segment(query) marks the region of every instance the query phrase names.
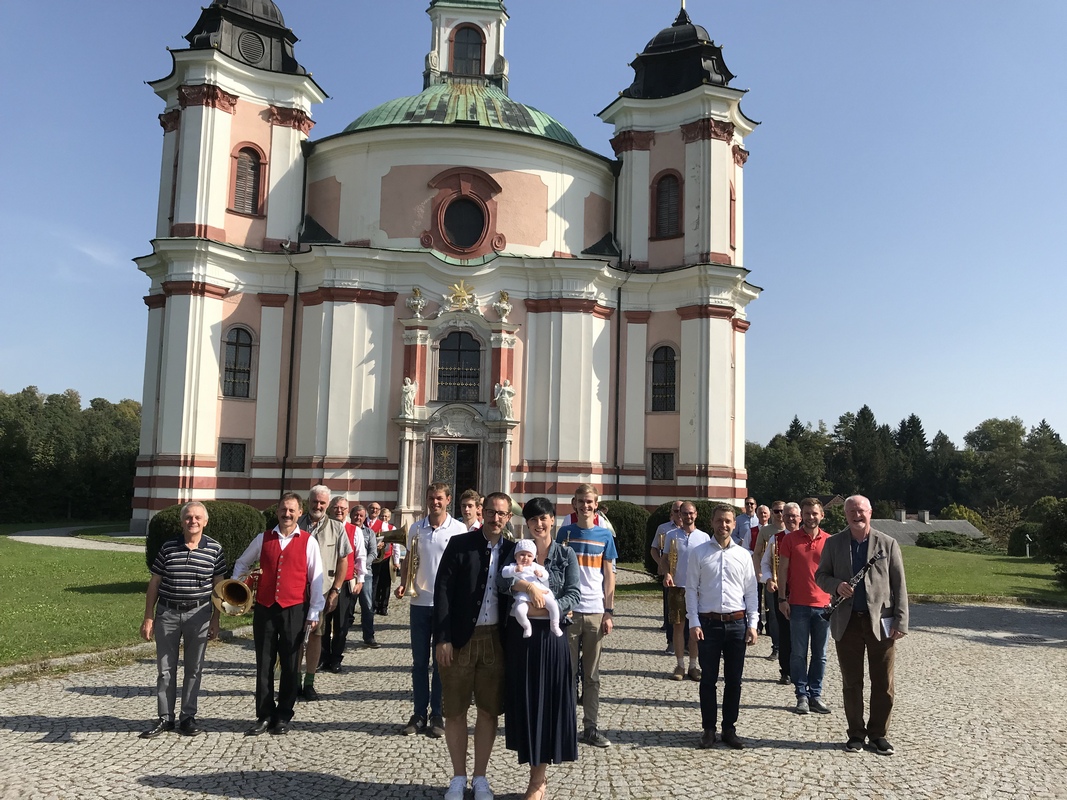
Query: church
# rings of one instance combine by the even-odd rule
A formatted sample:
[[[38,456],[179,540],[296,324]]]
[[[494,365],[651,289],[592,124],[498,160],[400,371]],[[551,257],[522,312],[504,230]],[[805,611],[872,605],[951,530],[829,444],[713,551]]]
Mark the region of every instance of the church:
[[[744,115],[721,49],[682,7],[673,23],[654,35],[632,64],[634,79],[599,112],[615,158],[587,149],[556,119],[511,97],[504,31],[511,20],[502,0],[430,0],[428,33],[420,93],[352,112],[354,121],[341,131],[313,131],[313,109],[329,97],[312,77],[278,6],[270,0],[213,0],[172,56],[171,74],[149,84],[164,104],[158,212],[151,253],[135,260],[150,282],[142,424],[132,528],[143,531],[157,510],[191,499],[227,499],[266,508],[283,491],[325,482],[335,492],[393,507],[402,523],[419,514],[428,483],[511,493],[518,501],[544,494],[567,508],[576,484],[593,482],[605,497],[653,507],[678,495],[738,502],[745,496],[745,307],[760,294],[744,267],[744,140],[757,124]]]

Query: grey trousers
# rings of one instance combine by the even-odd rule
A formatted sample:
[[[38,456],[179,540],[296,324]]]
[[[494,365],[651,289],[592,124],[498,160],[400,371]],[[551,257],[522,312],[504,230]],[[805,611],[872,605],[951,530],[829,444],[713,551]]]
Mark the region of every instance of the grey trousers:
[[[209,602],[189,611],[177,611],[157,604],[154,625],[154,634],[156,642],[158,675],[156,689],[158,717],[173,721],[176,699],[177,672],[180,644],[184,638],[184,670],[180,721],[196,716],[198,696],[212,610],[212,606]]]
[[[603,620],[603,614],[585,614],[574,611],[571,624],[567,630],[573,672],[578,670],[579,647],[582,655],[582,690],[583,728],[597,728],[600,693],[600,661],[603,645],[603,635],[600,631]]]

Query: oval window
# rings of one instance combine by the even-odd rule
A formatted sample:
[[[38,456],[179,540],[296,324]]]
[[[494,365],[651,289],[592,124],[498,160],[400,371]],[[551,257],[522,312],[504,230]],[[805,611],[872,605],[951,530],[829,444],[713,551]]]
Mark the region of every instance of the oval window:
[[[484,236],[486,225],[486,216],[480,204],[468,198],[460,197],[448,204],[443,216],[443,232],[450,245],[459,249],[470,249],[476,246]]]

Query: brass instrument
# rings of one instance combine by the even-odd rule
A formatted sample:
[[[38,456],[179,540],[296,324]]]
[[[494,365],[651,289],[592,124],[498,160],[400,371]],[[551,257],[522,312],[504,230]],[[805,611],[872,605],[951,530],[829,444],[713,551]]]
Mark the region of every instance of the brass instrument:
[[[679,555],[678,550],[678,538],[673,536],[668,556],[668,571],[671,575],[673,580],[675,581],[678,564]]]
[[[666,569],[662,562],[662,557],[666,554],[664,553],[666,532],[665,530],[658,533],[656,549],[658,550],[660,558],[657,574],[662,577],[665,573]]]
[[[256,598],[255,590],[242,580],[235,580],[231,578],[227,580],[220,580],[211,591],[211,604],[229,617],[238,617],[249,612]],[[255,580],[258,584],[258,574]]]
[[[777,585],[778,579],[779,560],[778,543],[778,536],[776,532],[770,537],[769,544],[771,551],[772,574],[771,578]]]
[[[380,540],[378,543],[380,546],[374,559],[372,560],[372,564],[377,564],[384,560],[385,545],[405,545],[407,536],[407,525],[401,528],[388,531],[384,534],[378,534],[376,538]]]
[[[404,587],[403,595],[410,598],[414,598],[418,596],[418,591],[415,584],[416,577],[419,565],[419,541],[417,533],[412,539],[411,546],[406,558],[407,564],[406,584]]]

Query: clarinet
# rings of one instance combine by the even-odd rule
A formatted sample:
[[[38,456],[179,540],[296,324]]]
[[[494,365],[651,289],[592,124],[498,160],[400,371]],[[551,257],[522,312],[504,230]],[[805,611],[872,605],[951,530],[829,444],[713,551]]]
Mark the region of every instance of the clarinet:
[[[853,589],[862,581],[867,573],[873,566],[878,561],[886,557],[884,553],[880,552],[870,558],[859,571],[854,574],[849,580],[847,585]],[[821,614],[824,620],[829,620],[838,607],[847,599],[840,595],[836,595],[832,600],[829,606],[827,606]]]

